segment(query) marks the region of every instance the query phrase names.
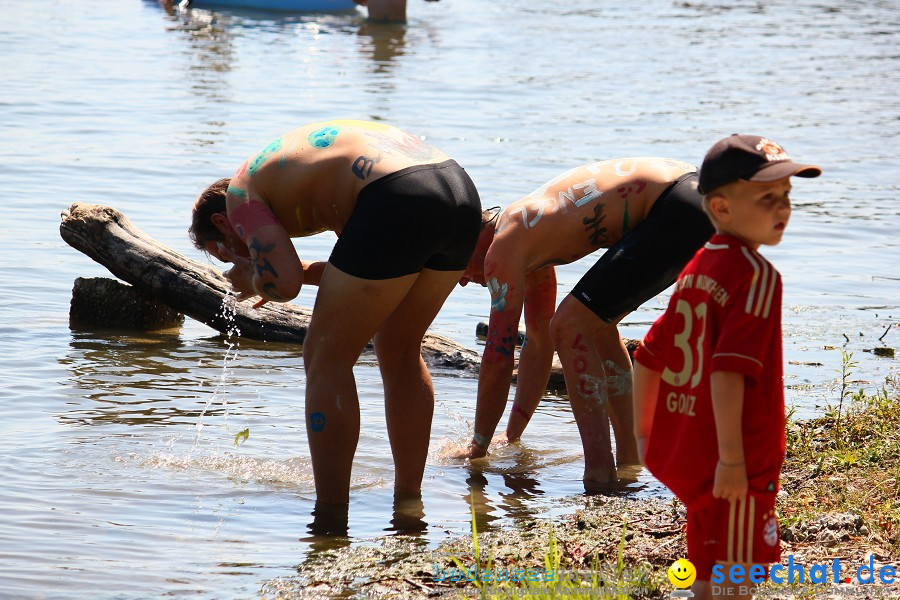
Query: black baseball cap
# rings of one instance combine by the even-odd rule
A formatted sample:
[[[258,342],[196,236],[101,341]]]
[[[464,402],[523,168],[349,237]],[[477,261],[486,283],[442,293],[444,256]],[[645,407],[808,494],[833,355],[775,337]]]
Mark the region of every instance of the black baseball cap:
[[[788,176],[817,177],[823,172],[819,166],[795,163],[781,146],[767,138],[758,136],[733,134],[713,145],[704,158],[699,174],[699,188],[701,193],[706,193],[716,188],[737,180],[744,180],[765,182],[778,180]]]

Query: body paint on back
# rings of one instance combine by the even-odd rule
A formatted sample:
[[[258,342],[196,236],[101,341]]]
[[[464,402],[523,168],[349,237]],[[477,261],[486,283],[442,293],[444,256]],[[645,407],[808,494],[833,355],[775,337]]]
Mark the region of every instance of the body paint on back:
[[[281,149],[282,143],[282,138],[278,138],[266,146],[253,160],[249,165],[248,170],[251,176],[256,174],[269,158]]]
[[[351,170],[355,176],[362,180],[364,180],[370,175],[375,164],[382,160],[380,153],[379,156],[372,158],[363,155],[358,157],[351,166]]]
[[[508,213],[512,215],[521,213],[524,225],[525,225],[526,229],[534,227],[542,218],[544,211],[544,206],[537,206],[525,207],[523,206]],[[529,220],[528,215],[529,208],[538,212],[535,217]]]
[[[579,183],[575,184],[564,191],[560,191],[558,195],[559,202],[561,206],[565,206],[565,201],[567,200],[573,203],[575,207],[580,207],[602,196],[603,192],[597,189],[595,179],[589,179]],[[580,198],[577,197],[580,191]]]
[[[608,227],[599,227],[606,216],[603,212],[604,208],[604,204],[599,204],[594,207],[594,213],[593,217],[586,217],[582,219],[586,229],[589,233],[589,241],[593,246],[598,247],[608,243],[609,239],[607,233]]]
[[[617,191],[624,201],[624,208],[622,230],[621,236],[624,236],[630,230],[628,206],[629,197],[633,194],[640,194],[646,187],[647,183],[641,179],[637,179],[632,183],[625,186],[620,186]]]
[[[619,176],[626,177],[632,175],[636,170],[638,165],[637,161],[632,163],[630,169],[626,170],[622,168],[622,164],[626,164],[626,161],[617,161],[614,166],[614,170],[615,174]]]
[[[247,193],[244,189],[231,186],[229,186],[226,191],[226,195],[232,195],[238,198],[243,199],[247,199]]]
[[[438,155],[438,151],[433,147],[426,143],[420,138],[404,133],[402,135],[402,140],[398,141],[389,136],[378,133],[366,133],[365,135],[375,140],[368,143],[379,150],[390,153],[397,154],[401,154],[415,160],[428,160]]]
[[[336,138],[340,131],[340,127],[332,125],[328,125],[309,134],[307,139],[311,146],[318,148],[327,148],[334,144]]]

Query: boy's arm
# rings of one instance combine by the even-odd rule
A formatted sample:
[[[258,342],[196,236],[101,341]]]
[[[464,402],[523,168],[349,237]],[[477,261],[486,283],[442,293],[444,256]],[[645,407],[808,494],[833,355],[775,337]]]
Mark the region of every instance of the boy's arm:
[[[651,433],[658,397],[660,382],[660,372],[652,369],[635,360],[633,364],[633,395],[634,417],[634,433],[636,438],[640,463],[644,464],[647,443]]]
[[[550,321],[554,315],[556,300],[556,275],[554,266],[548,266],[525,276],[525,302],[524,306],[526,335],[526,340],[520,354],[517,383],[514,401],[506,430],[506,439],[511,442],[518,441],[545,393],[552,365],[554,347],[550,332]]]
[[[713,497],[729,500],[736,500],[744,497],[748,489],[748,484],[743,445],[742,422],[745,383],[743,374],[729,371],[716,371],[711,374],[711,385],[712,403],[718,443],[719,459],[716,470],[713,491]]]
[[[451,454],[451,458],[479,458],[485,456],[492,437],[504,411],[510,388],[515,355],[515,344],[518,334],[518,328],[524,302],[524,270],[516,253],[505,253],[495,241],[485,259],[485,274],[487,286],[491,296],[491,309],[486,343],[482,358],[479,375],[474,432],[472,441],[465,450]]]

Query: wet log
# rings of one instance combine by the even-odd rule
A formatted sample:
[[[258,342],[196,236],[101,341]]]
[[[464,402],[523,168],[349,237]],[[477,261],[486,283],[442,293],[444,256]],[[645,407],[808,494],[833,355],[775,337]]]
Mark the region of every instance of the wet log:
[[[174,310],[166,304],[155,300],[134,287],[110,278],[91,278],[77,277],[74,283],[70,311],[70,327],[93,327],[148,331],[154,331],[178,327],[184,323],[184,315]]]
[[[224,334],[262,341],[302,345],[312,310],[287,303],[269,303],[253,310],[249,302],[238,303],[228,296],[229,284],[220,271],[182,255],[153,239],[134,225],[119,211],[110,206],[76,203],[61,213],[60,234],[64,241],[108,269],[112,274],[146,294]],[[477,374],[480,358],[478,354],[443,336],[427,334],[423,342],[423,355],[430,366],[454,370],[471,375]]]

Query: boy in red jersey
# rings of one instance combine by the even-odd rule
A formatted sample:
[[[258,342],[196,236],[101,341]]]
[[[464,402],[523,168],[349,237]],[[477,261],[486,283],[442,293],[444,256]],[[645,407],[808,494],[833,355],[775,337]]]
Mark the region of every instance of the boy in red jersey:
[[[694,591],[699,598],[742,597],[727,576],[732,565],[743,565],[745,589],[752,587],[748,574],[764,575],[766,564],[781,561],[775,498],[785,447],[781,323],[781,275],[757,251],[761,245],[778,245],[790,218],[790,176],[815,177],[822,173],[820,167],[794,163],[780,145],[759,136],[735,135],[717,142],[705,156],[699,180],[705,208],[717,231],[681,272],[666,312],[655,322],[635,354],[634,391],[635,432],[642,463],[686,504],[688,557],[698,571]],[[709,581],[714,570],[717,575],[715,591]]]

